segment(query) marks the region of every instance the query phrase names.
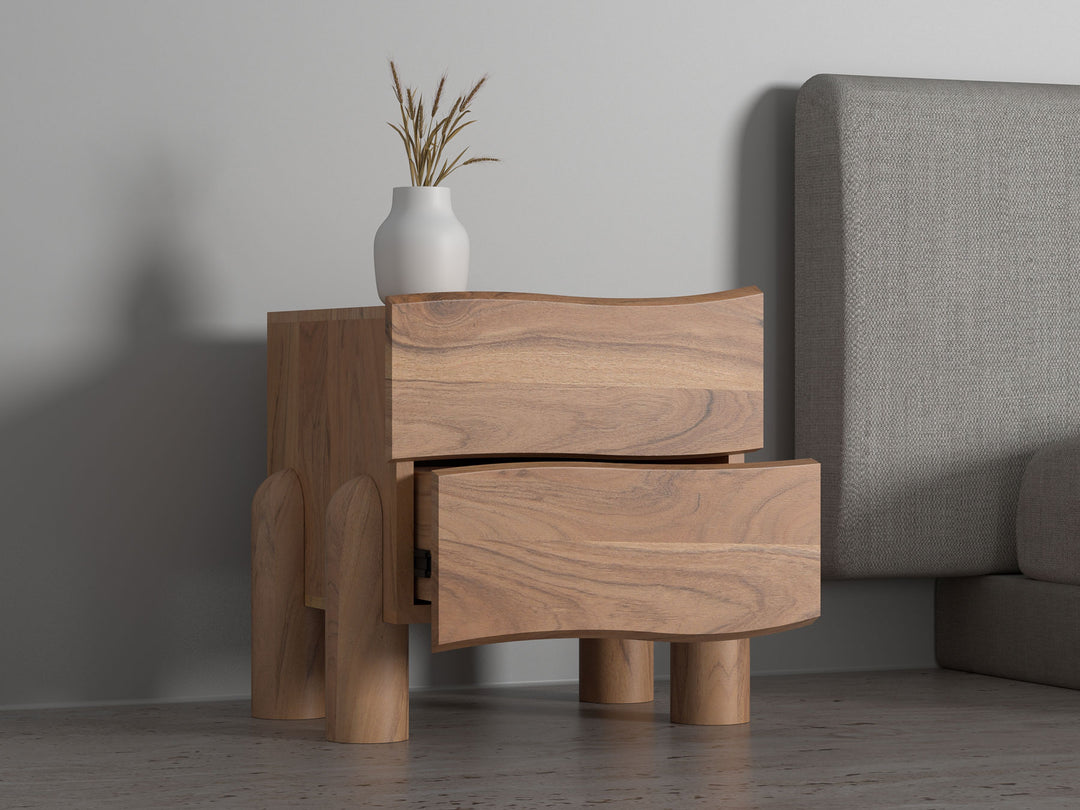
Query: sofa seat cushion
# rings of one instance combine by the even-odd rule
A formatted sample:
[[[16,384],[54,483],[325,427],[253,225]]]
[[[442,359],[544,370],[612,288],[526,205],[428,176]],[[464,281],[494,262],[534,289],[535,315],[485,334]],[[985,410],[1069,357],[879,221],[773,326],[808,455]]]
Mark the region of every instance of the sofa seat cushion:
[[[1029,578],[1049,582],[1080,585],[1080,438],[1069,441],[1054,443],[1038,451],[1028,463],[1021,482],[1017,513],[1017,553],[1020,570]]]

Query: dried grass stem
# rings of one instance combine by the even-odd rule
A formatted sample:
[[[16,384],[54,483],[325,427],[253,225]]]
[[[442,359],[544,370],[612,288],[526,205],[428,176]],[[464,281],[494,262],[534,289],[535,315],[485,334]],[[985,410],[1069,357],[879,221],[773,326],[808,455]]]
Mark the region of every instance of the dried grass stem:
[[[452,160],[444,159],[443,154],[447,144],[466,127],[476,121],[467,118],[471,113],[470,104],[488,79],[484,75],[466,92],[458,96],[445,116],[438,118],[438,112],[447,77],[444,73],[440,80],[429,111],[425,117],[423,97],[417,89],[409,87],[403,89],[395,63],[389,60],[393,90],[401,111],[401,126],[388,121],[389,126],[398,134],[405,148],[409,164],[411,184],[415,186],[437,186],[458,168],[475,163],[498,162],[498,157],[475,157],[462,161],[468,149],[464,149]]]

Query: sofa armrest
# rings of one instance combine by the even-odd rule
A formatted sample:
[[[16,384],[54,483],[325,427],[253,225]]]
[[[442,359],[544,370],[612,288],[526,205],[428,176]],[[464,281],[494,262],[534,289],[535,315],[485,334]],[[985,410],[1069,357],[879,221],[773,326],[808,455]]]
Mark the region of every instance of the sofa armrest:
[[[1025,469],[1019,493],[1016,530],[1018,563],[1021,570],[1027,577],[1041,581],[1080,585],[1080,439],[1048,445],[1034,455]]]

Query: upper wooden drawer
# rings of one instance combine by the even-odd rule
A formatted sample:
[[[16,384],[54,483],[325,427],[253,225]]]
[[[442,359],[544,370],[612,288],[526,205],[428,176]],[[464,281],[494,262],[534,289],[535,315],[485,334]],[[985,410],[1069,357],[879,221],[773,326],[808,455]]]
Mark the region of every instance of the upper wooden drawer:
[[[387,409],[389,453],[393,459],[487,456],[636,456],[669,457],[710,456],[754,450],[762,446],[763,342],[763,295],[755,287],[727,292],[671,299],[589,299],[501,293],[455,293],[391,297],[387,304]]]

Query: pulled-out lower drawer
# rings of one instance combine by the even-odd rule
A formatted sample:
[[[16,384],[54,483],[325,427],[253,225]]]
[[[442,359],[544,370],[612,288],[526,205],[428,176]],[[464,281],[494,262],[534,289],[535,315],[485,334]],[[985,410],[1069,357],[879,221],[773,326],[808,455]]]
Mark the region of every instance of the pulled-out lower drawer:
[[[690,641],[744,637],[789,629],[812,622],[820,611],[820,465],[807,460],[741,464],[686,464],[559,462],[511,463],[416,470],[416,548],[431,552],[431,578],[417,579],[417,596],[432,602],[432,648],[439,651],[489,642],[548,637],[629,637]]]

